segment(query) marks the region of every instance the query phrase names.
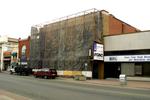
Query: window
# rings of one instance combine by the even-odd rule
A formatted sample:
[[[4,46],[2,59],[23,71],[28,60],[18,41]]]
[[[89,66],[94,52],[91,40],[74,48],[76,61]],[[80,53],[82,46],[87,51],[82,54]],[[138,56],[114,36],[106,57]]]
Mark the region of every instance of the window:
[[[22,56],[25,56],[26,52],[26,45],[23,45],[22,48],[21,52]]]

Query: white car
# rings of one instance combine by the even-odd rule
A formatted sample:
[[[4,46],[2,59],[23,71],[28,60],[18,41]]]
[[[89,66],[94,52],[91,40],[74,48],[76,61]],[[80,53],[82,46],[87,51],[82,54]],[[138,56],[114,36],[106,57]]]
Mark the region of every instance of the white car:
[[[10,66],[9,65],[8,70],[10,73],[11,74],[15,73],[15,67],[17,66]]]

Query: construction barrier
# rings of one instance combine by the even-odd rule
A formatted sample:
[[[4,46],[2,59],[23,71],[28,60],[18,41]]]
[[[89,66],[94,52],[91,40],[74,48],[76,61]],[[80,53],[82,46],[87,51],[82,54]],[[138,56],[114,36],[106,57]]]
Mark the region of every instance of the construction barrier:
[[[82,71],[82,75],[83,75],[88,78],[92,78],[92,71]]]
[[[63,71],[57,70],[58,77],[59,76],[72,77],[77,76],[81,76],[82,75],[88,78],[92,78],[92,71]]]

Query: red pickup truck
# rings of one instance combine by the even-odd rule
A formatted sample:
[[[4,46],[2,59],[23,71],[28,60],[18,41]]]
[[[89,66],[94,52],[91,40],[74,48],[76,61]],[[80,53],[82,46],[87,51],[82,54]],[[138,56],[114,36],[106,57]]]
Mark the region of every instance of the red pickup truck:
[[[33,74],[36,78],[39,77],[46,78],[47,79],[52,78],[50,79],[55,79],[57,77],[57,73],[56,69],[43,68],[41,69],[33,69]]]

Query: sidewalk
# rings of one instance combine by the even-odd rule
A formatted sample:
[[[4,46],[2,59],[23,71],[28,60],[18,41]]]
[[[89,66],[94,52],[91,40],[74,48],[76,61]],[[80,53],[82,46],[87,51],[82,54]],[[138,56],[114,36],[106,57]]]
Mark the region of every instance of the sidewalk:
[[[127,88],[131,88],[144,89],[150,89],[150,82],[142,81],[127,81],[127,85],[125,85],[123,86]],[[97,84],[111,86],[123,87],[120,85],[120,81],[118,80],[87,80],[88,83]]]
[[[97,79],[93,80],[95,79],[90,80],[82,81],[75,80],[71,78],[59,78],[66,81],[67,82],[72,82],[82,84],[87,84],[101,86],[116,87],[122,87],[122,84],[121,86],[120,83],[119,79],[111,79],[99,80]],[[150,91],[150,81],[144,81],[140,80],[140,81],[131,80],[127,80],[127,85],[125,85],[123,86],[124,88],[139,89],[149,89]]]
[[[5,91],[0,89],[0,100],[33,100],[16,94]]]
[[[150,77],[127,77],[127,80],[136,81],[137,81],[150,82]]]

